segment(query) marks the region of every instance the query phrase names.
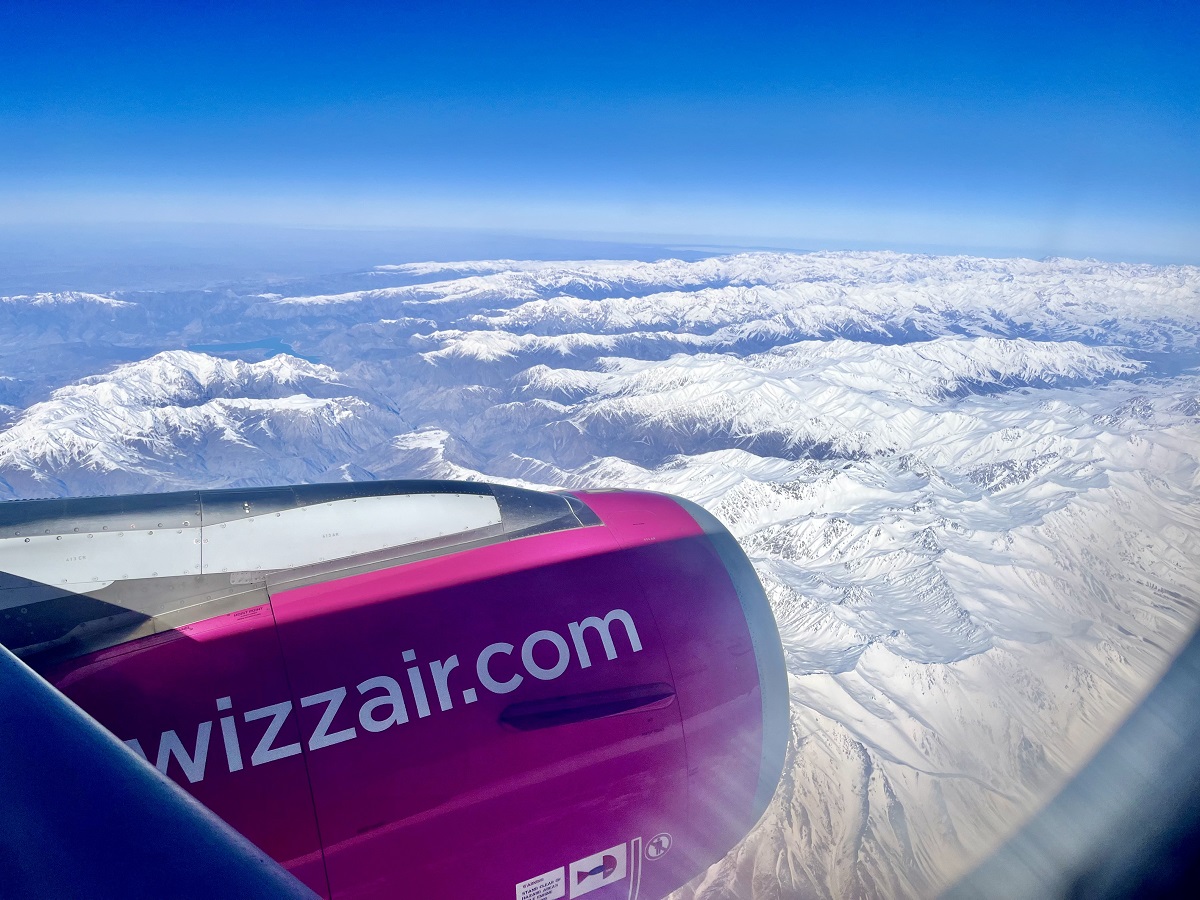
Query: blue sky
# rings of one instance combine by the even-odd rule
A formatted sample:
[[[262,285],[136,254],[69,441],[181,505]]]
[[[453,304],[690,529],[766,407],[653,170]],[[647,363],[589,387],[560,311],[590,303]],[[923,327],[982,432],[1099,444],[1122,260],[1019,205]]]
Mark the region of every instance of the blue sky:
[[[61,4],[8,0],[0,9],[0,223],[212,222],[315,226],[481,228],[541,234],[787,246],[863,246],[1200,261],[1200,14],[1195,3],[966,4],[500,3]]]

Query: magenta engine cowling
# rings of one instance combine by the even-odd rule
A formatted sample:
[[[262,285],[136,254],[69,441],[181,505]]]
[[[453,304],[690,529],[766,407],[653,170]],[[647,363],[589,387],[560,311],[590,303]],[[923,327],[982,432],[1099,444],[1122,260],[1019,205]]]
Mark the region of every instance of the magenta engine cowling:
[[[41,667],[49,679],[114,733],[317,891],[328,896],[629,900],[660,897],[696,876],[740,841],[762,816],[780,777],[788,734],[788,686],[780,642],[766,597],[748,560],[728,531],[698,506],[664,494],[618,491],[552,495],[477,484],[395,482],[351,487],[357,500],[323,495],[303,513],[314,535],[325,534],[322,509],[363,500],[370,490],[420,498],[434,510],[443,501],[499,509],[498,521],[458,538],[442,536],[399,557],[378,554],[296,571],[175,579],[210,590],[210,609],[240,601],[242,607]],[[199,507],[217,523],[254,515],[266,503],[229,492],[200,492]],[[133,596],[117,581],[105,590],[105,610]],[[276,512],[267,512],[256,527],[267,536]],[[319,488],[296,487],[297,504]],[[181,611],[207,608],[188,599]]]
[[[781,777],[789,730],[787,675],[777,627],[765,593],[745,553],[721,523],[695,503],[666,495],[636,492],[579,494],[621,542],[643,587],[666,646],[682,722],[688,773],[687,820],[679,826],[683,858],[671,870],[672,880],[684,883],[733,847],[763,815]]]

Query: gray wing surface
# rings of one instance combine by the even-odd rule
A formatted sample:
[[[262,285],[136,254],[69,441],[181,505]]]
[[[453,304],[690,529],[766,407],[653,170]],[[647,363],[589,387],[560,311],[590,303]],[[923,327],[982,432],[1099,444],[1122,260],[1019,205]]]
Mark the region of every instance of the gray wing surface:
[[[309,900],[317,896],[274,861],[168,779],[134,755],[109,732],[2,646],[0,650],[0,893],[11,898],[206,898],[221,897],[290,898]]]

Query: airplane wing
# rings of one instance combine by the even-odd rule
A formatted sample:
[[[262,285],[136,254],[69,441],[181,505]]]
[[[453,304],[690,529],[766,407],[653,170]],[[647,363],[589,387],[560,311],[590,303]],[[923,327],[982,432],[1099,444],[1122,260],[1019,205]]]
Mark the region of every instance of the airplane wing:
[[[0,894],[29,898],[164,898],[254,897],[269,900],[311,900],[315,895],[279,865],[157,770],[143,763],[103,727],[0,644],[0,870]]]

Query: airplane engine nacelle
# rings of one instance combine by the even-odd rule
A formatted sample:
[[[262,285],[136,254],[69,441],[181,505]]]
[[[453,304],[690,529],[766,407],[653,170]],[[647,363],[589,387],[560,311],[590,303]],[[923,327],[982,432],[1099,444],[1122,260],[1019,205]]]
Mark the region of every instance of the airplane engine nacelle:
[[[665,495],[625,491],[546,494],[498,486],[443,482],[385,482],[66,501],[30,501],[0,506],[0,612],[6,613],[0,638],[120,738],[321,894],[337,897],[490,898],[659,898],[725,854],[759,820],[779,780],[788,730],[787,687],[782,651],[767,599],[745,555],[718,521],[693,504]]]

